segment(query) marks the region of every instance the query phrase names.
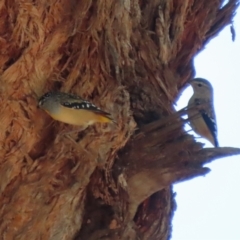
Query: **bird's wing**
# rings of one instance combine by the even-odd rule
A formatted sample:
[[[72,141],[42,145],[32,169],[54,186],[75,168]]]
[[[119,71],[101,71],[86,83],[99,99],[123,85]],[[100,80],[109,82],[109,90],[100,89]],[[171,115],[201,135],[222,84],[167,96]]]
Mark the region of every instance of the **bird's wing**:
[[[62,106],[74,109],[80,109],[89,110],[101,115],[108,116],[109,118],[110,114],[102,110],[98,107],[92,103],[86,100],[85,100],[78,96],[71,94],[67,94],[67,97],[60,102],[60,103]]]
[[[217,134],[217,126],[216,121],[214,115],[214,113],[211,113],[211,117],[205,110],[200,110],[200,112],[207,126],[211,132],[213,136],[216,147],[218,147],[219,143],[218,145]]]

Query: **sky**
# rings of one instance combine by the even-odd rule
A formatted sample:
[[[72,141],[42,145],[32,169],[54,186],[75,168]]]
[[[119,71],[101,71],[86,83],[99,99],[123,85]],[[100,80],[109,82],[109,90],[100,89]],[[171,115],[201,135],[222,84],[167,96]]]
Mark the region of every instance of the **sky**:
[[[174,190],[176,194],[177,209],[173,219],[173,230],[171,240],[240,240],[240,155],[219,159],[205,166],[210,168],[211,172],[204,177],[199,177],[180,183],[174,185]],[[209,44],[196,56],[194,61],[196,72],[196,77],[201,77],[209,80],[213,86],[214,90],[214,102],[218,128],[218,139],[221,147],[240,147],[240,71],[240,8],[234,19],[234,26],[236,34],[236,38],[233,43],[229,26],[225,27],[218,36],[211,40]],[[176,109],[180,109],[186,106],[188,101],[192,94],[192,90],[190,86],[184,92],[179,100]],[[197,140],[206,143],[205,147],[212,147],[212,145],[202,138],[197,138]]]

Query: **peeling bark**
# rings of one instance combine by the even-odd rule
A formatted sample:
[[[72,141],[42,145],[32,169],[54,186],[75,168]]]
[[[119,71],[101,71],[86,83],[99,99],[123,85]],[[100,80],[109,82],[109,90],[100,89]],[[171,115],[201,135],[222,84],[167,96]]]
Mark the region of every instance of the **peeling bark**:
[[[175,182],[206,174],[210,170],[202,166],[207,162],[217,158],[239,153],[239,149],[229,148],[205,149],[182,129],[184,122],[180,117],[182,113],[175,113],[172,106],[188,79],[194,76],[193,58],[222,28],[231,23],[239,1],[230,0],[223,7],[221,0],[186,1],[168,0],[123,1],[29,0],[3,0],[0,4],[0,72],[1,76],[0,143],[0,180],[1,194],[0,199],[1,213],[0,236],[5,239],[169,239],[171,234],[171,221],[175,207],[174,196],[171,185]],[[54,121],[37,107],[37,99],[48,90],[55,90],[74,93],[93,102],[104,110],[111,113],[117,124],[95,125],[81,132],[76,132],[79,128]],[[77,130],[66,136],[62,136],[61,132]]]

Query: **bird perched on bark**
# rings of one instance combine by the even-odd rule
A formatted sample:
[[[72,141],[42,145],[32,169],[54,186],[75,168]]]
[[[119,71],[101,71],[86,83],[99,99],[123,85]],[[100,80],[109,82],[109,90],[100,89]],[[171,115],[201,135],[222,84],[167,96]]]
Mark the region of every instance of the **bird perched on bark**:
[[[194,131],[202,137],[203,137],[210,141],[215,147],[219,146],[217,138],[217,127],[215,113],[213,103],[213,88],[209,81],[205,79],[201,78],[195,78],[189,82],[193,89],[194,93],[190,99],[188,103],[188,113],[189,121],[190,125]]]
[[[60,92],[48,92],[39,98],[38,106],[49,114],[53,119],[66,123],[74,125],[82,126],[85,128],[97,122],[104,123],[112,122],[113,120],[110,115],[110,114],[102,110],[89,101],[85,100],[78,96],[72,94]]]

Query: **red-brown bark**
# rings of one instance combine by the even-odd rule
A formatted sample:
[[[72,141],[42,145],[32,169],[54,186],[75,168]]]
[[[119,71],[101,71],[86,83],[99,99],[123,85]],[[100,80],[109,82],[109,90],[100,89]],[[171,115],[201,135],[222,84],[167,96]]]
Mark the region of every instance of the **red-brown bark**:
[[[162,239],[168,239],[171,234],[171,220],[175,208],[174,197],[171,187],[172,183],[207,173],[209,170],[202,165],[213,159],[231,154],[239,154],[239,149],[224,148],[214,149],[202,149],[202,145],[194,141],[193,137],[183,131],[183,122],[178,114],[174,113],[173,105],[187,80],[194,76],[193,58],[211,38],[217,35],[222,28],[231,23],[238,4],[238,0],[231,0],[222,8],[220,0],[187,1],[169,0],[120,1],[50,0],[3,0],[0,4],[0,67],[1,78],[0,141],[0,178],[1,194],[0,199],[1,213],[0,236],[4,239]],[[56,90],[75,93],[93,102],[103,109],[111,113],[117,124],[95,125],[79,133],[72,133],[68,136],[61,136],[62,131],[78,130],[76,127],[53,121],[47,114],[37,108],[37,99],[48,90]]]

